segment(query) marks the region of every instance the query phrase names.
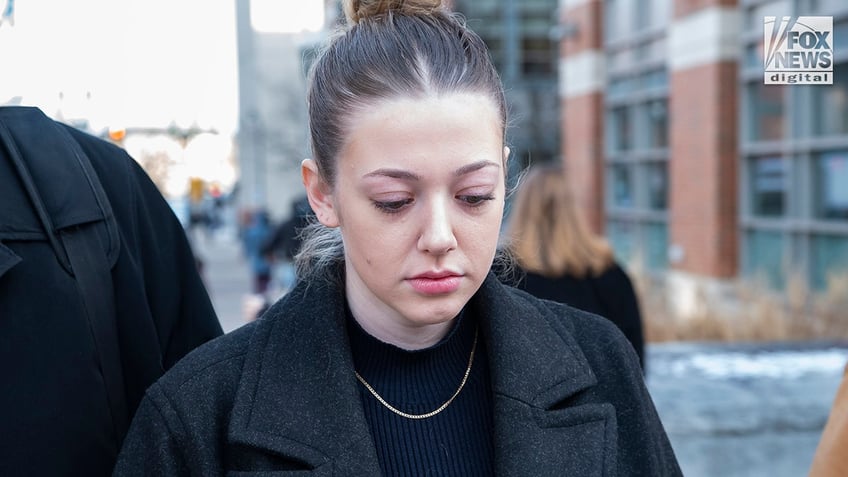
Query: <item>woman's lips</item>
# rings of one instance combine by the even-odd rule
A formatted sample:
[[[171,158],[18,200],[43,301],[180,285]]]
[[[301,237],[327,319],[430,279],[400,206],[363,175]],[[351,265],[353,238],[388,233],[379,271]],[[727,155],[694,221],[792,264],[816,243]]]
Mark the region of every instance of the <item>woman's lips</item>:
[[[414,290],[422,294],[431,295],[447,294],[456,291],[460,286],[462,277],[459,275],[450,274],[438,276],[434,275],[431,276],[423,275],[412,278],[408,280]]]

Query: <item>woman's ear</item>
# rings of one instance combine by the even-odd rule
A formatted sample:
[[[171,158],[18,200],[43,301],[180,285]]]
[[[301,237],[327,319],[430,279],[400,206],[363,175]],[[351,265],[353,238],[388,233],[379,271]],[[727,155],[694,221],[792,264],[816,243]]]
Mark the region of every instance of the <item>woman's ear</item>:
[[[317,165],[313,159],[304,159],[301,164],[301,168],[302,178],[310,205],[315,213],[318,220],[324,225],[331,228],[339,226],[339,221],[330,186],[324,180],[318,170]]]

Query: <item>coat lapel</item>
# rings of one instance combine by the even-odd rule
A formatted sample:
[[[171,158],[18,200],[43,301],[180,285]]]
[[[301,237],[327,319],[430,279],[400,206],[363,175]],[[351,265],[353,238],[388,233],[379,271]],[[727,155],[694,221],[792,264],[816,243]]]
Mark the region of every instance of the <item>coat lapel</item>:
[[[569,321],[523,293],[507,288],[490,275],[470,304],[481,319],[488,341],[494,398],[496,468],[499,475],[614,475],[616,428],[615,408],[609,403],[581,403],[579,394],[596,386],[597,380],[580,348],[571,335]]]
[[[267,451],[315,467],[328,466],[341,475],[380,475],[379,467],[374,446],[361,405],[344,325],[344,301],[338,287],[318,284],[302,284],[271,308],[260,324],[249,347],[243,375],[235,401],[229,435],[230,442]]]

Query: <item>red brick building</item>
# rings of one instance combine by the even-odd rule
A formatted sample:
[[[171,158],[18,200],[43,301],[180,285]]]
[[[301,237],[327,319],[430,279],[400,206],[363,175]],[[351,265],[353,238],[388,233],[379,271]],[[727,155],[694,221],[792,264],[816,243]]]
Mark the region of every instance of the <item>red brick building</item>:
[[[826,288],[829,274],[848,274],[848,2],[837,0],[762,1],[746,0],[561,0],[558,8],[561,33],[559,70],[562,158],[593,227],[607,235],[624,261],[640,260],[647,269],[660,272],[682,291],[693,290],[693,283],[720,286],[735,277],[764,277],[773,287],[783,288],[790,273],[798,273],[816,289]],[[827,15],[833,17],[834,80],[832,86],[763,85],[763,16]]]

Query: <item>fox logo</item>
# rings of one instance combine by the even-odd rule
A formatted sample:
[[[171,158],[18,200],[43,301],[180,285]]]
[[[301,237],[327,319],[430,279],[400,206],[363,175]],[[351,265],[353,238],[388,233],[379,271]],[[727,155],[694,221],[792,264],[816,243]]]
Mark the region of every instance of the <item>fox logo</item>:
[[[833,38],[832,17],[817,16],[782,17],[766,16],[764,20],[764,45],[763,56],[766,84],[832,84],[833,60]]]

